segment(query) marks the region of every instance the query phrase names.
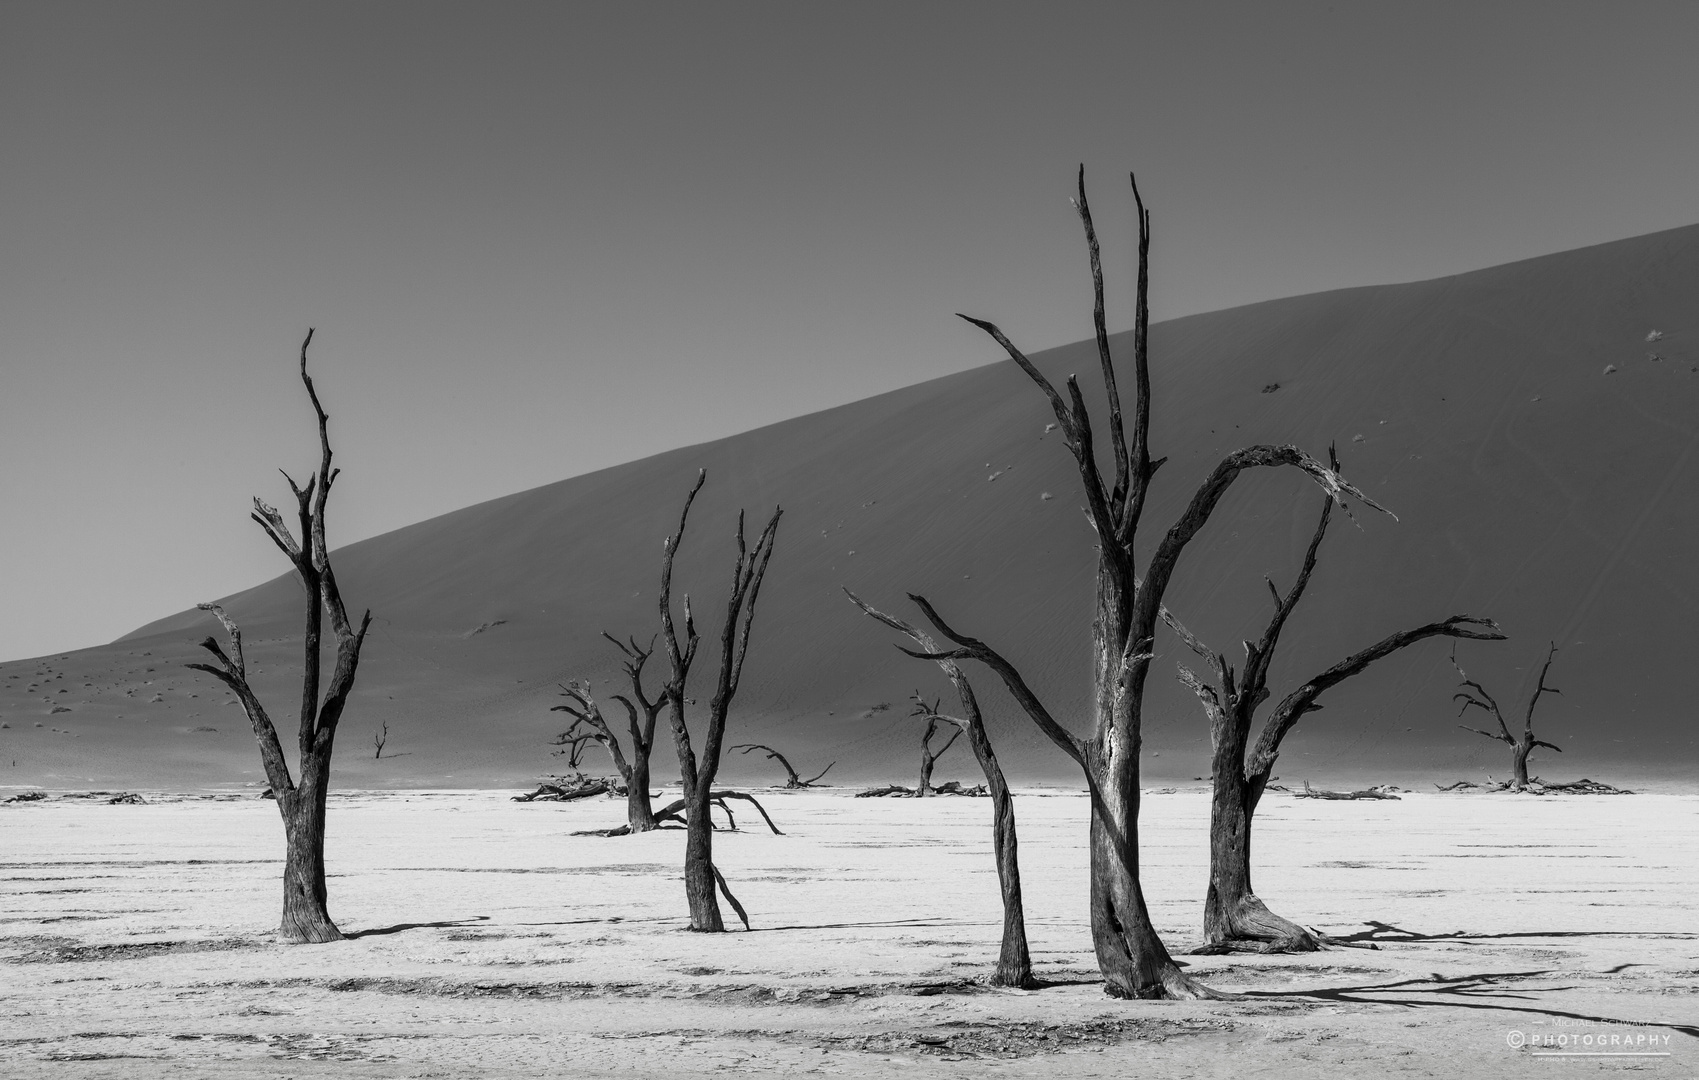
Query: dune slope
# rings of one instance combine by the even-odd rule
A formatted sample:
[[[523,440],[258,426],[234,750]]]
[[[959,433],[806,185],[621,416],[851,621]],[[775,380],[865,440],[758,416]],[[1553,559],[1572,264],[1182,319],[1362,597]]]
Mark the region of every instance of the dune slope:
[[[1538,730],[1565,753],[1536,752],[1536,774],[1691,776],[1698,760],[1683,672],[1699,648],[1699,571],[1692,556],[1699,506],[1699,225],[1425,282],[1303,296],[1159,323],[1153,329],[1153,453],[1168,455],[1145,519],[1151,545],[1214,462],[1241,444],[1289,441],[1318,454],[1337,441],[1347,475],[1399,516],[1337,517],[1308,597],[1287,631],[1274,692],[1400,627],[1462,611],[1497,618],[1512,641],[1464,644],[1459,656],[1517,715],[1550,639],[1561,645]],[[482,503],[340,549],[335,561],[351,606],[370,606],[377,618],[345,729],[340,781],[349,785],[509,783],[548,769],[558,680],[586,676],[613,693],[616,655],[599,633],[652,634],[661,545],[697,468],[709,471],[679,559],[675,589],[691,593],[707,639],[716,635],[739,507],[759,523],[777,502],[786,508],[730,741],[776,742],[804,767],[840,762],[832,778],[908,776],[919,731],[905,715],[908,693],[945,688],[935,668],[896,653],[891,634],[856,613],[838,591],[846,585],[878,605],[908,612],[904,592],[924,592],[963,629],[994,642],[1021,665],[1058,714],[1079,721],[1085,697],[1093,547],[1076,480],[1043,396],[1006,360],[815,414]],[[244,719],[213,682],[181,669],[211,621],[193,611],[163,618],[104,648],[0,666],[0,752],[18,761],[5,783],[243,784],[261,775]],[[1426,642],[1338,691],[1288,741],[1280,772],[1298,777],[1504,774],[1508,751],[1457,728],[1446,643]],[[1265,575],[1289,585],[1320,504],[1319,491],[1288,470],[1243,477],[1181,563],[1169,605],[1231,659],[1267,616]],[[1185,780],[1206,770],[1207,738],[1198,706],[1171,676],[1184,648],[1162,639],[1150,689],[1150,775]],[[299,586],[282,576],[222,601],[244,626],[280,717],[290,715]],[[1068,766],[984,679],[980,679],[1014,774],[1032,780],[1067,777]],[[1085,341],[1034,356],[1046,371],[1097,383],[1095,350]],[[390,756],[373,761],[370,735],[387,721]],[[769,776],[769,764],[739,758],[731,777]],[[974,773],[965,751],[938,778]]]

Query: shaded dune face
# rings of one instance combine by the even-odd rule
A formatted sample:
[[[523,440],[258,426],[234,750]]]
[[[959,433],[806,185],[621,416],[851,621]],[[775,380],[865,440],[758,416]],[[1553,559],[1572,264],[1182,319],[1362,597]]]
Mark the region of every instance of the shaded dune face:
[[[1297,297],[1160,323],[1152,329],[1153,453],[1170,459],[1154,481],[1141,559],[1220,456],[1251,442],[1293,443],[1317,455],[1337,441],[1346,476],[1399,515],[1338,522],[1269,682],[1277,698],[1302,678],[1396,629],[1463,611],[1499,620],[1511,642],[1463,644],[1459,658],[1509,706],[1526,699],[1549,639],[1561,645],[1537,728],[1565,754],[1536,753],[1531,771],[1564,778],[1635,768],[1691,768],[1698,759],[1677,674],[1699,648],[1699,563],[1699,226],[1430,281]],[[990,641],[1018,664],[1057,715],[1078,722],[1086,707],[1093,551],[1071,462],[1041,394],[1004,361],[696,447],[689,447],[466,508],[338,550],[335,563],[350,605],[377,616],[342,733],[341,784],[513,782],[548,768],[559,680],[589,677],[604,696],[619,687],[617,655],[599,634],[653,634],[661,547],[697,467],[709,472],[676,567],[675,591],[689,591],[705,634],[718,633],[736,512],[786,507],[728,740],[775,744],[808,774],[837,758],[832,780],[907,777],[921,732],[906,716],[909,693],[945,689],[934,666],[906,658],[838,592],[842,584],[886,610],[905,611],[904,592],[924,592],[957,627]],[[17,783],[130,778],[185,785],[255,780],[259,765],[240,709],[182,668],[212,620],[189,611],[146,626],[111,646],[0,667],[1,752],[18,754]],[[1508,770],[1496,746],[1457,729],[1446,643],[1413,647],[1332,694],[1287,742],[1279,771],[1291,777],[1430,771],[1442,779]],[[1195,632],[1239,661],[1238,641],[1257,634],[1271,604],[1262,576],[1290,585],[1321,500],[1303,478],[1273,473],[1243,476],[1181,562],[1168,602]],[[298,661],[299,585],[284,576],[221,601],[247,632],[262,691],[287,718]],[[1147,775],[1188,779],[1207,770],[1207,728],[1197,704],[1172,677],[1184,647],[1161,638],[1149,689]],[[988,677],[979,679],[994,737],[1016,782],[1068,777],[1070,765],[1036,735]],[[1076,371],[1096,406],[1096,352],[1084,341],[1033,356],[1054,379]],[[728,760],[728,780],[783,779],[764,761]],[[966,756],[940,762],[939,781],[974,773]],[[384,760],[372,761],[368,729],[391,728]]]

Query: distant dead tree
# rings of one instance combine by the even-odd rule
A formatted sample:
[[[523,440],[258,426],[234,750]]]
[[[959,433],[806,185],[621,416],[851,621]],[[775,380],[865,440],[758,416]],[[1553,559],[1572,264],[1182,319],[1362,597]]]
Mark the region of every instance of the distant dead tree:
[[[551,744],[563,748],[553,752],[557,756],[565,756],[568,760],[568,767],[572,769],[575,775],[582,775],[582,760],[588,744],[601,742],[596,734],[583,729],[580,722],[576,721],[566,731],[560,733]]]
[[[767,758],[778,762],[786,770],[787,776],[786,789],[802,789],[812,787],[836,764],[835,760],[819,773],[809,779],[803,779],[783,754],[768,746],[760,744],[739,744],[728,748],[734,751],[738,751],[746,755],[755,750],[764,751]]]
[[[354,682],[362,645],[372,615],[368,609],[357,629],[351,624],[329,560],[325,526],[326,501],[339,470],[333,468],[325,414],[306,369],[306,357],[313,333],[310,329],[300,350],[300,375],[317,417],[321,456],[318,472],[302,488],[284,473],[298,505],[299,541],[278,511],[255,497],[251,516],[293,564],[305,590],[304,668],[298,732],[300,782],[292,778],[276,729],[248,682],[240,629],[221,607],[211,603],[198,605],[218,618],[229,636],[228,652],[210,635],[201,643],[219,665],[187,664],[220,680],[241,701],[256,736],[267,778],[283,819],[286,835],[283,910],[279,933],[285,943],[321,943],[344,938],[328,914],[324,859],[325,814],[334,737]],[[335,669],[320,699],[322,621],[327,612],[336,641]]]
[[[1212,749],[1211,864],[1204,918],[1205,952],[1225,952],[1250,942],[1263,943],[1257,951],[1280,952],[1313,951],[1323,944],[1339,942],[1308,930],[1270,911],[1252,890],[1250,873],[1251,821],[1275,765],[1282,740],[1305,714],[1320,710],[1318,696],[1379,660],[1426,638],[1444,636],[1498,641],[1505,637],[1491,621],[1462,614],[1391,635],[1309,679],[1282,699],[1267,719],[1253,749],[1248,740],[1256,709],[1269,697],[1267,679],[1282,630],[1307,588],[1330,518],[1335,498],[1327,495],[1293,587],[1283,596],[1272,580],[1265,577],[1275,608],[1260,639],[1245,643],[1244,671],[1236,673],[1223,654],[1208,649],[1165,608],[1159,613],[1168,626],[1208,665],[1208,680],[1180,665],[1179,678],[1198,696],[1209,719]],[[1338,476],[1339,462],[1330,447],[1330,469]],[[1328,792],[1310,797],[1337,797]]]
[[[935,722],[947,722],[968,735],[969,743],[982,770],[992,798],[994,855],[999,876],[1004,914],[1004,927],[998,964],[990,980],[993,985],[1027,988],[1035,986],[1024,923],[1024,908],[1018,862],[1018,843],[1012,796],[985,727],[976,696],[964,672],[953,659],[939,659],[938,664],[955,687],[962,710],[960,719],[939,713],[940,698],[928,707],[917,689],[914,699],[928,711],[928,741]],[[910,637],[927,655],[941,652],[935,639],[913,625],[872,607],[846,588],[846,595],[868,616]],[[930,766],[923,767],[922,790],[930,783]]]
[[[1174,524],[1152,546],[1141,576],[1135,558],[1135,540],[1152,477],[1165,459],[1152,459],[1149,452],[1148,281],[1150,218],[1133,180],[1139,224],[1139,265],[1133,349],[1134,399],[1132,432],[1129,440],[1107,334],[1099,248],[1086,197],[1082,166],[1075,205],[1084,226],[1093,277],[1095,334],[1107,403],[1110,476],[1100,470],[1090,414],[1075,376],[1067,377],[1066,398],[992,322],[962,316],[991,336],[1048,398],[1067,447],[1075,459],[1086,502],[1085,513],[1097,537],[1096,603],[1092,625],[1093,686],[1091,734],[1078,737],[1057,721],[1010,662],[988,644],[952,629],[923,596],[910,596],[952,649],[914,653],[929,659],[978,660],[994,670],[1039,729],[1083,769],[1090,795],[1091,927],[1095,951],[1108,994],[1134,998],[1218,996],[1181,973],[1151,923],[1140,883],[1138,848],[1139,773],[1143,698],[1163,597],[1182,554],[1241,472],[1251,468],[1289,466],[1302,470],[1336,498],[1347,494],[1376,509],[1382,508],[1332,470],[1294,446],[1257,445],[1237,450],[1218,463]]]
[[[624,830],[614,830],[615,835],[651,831],[657,826],[650,793],[650,764],[657,718],[666,706],[665,694],[650,699],[643,685],[644,666],[654,653],[654,639],[645,647],[634,637],[624,642],[604,632],[603,636],[619,650],[624,658],[622,664],[631,688],[630,696],[615,694],[611,699],[620,703],[627,716],[627,735],[630,747],[629,759],[622,750],[620,742],[592,696],[588,682],[576,681],[563,684],[563,692],[570,703],[554,706],[552,711],[563,711],[574,718],[574,724],[561,738],[569,738],[582,727],[588,727],[588,736],[603,745],[612,759],[626,788],[628,824]]]
[[[374,734],[373,738],[375,747],[374,759],[381,759],[382,753],[387,740],[388,733],[387,728],[387,722],[383,722],[379,733]]]
[[[966,726],[940,714],[941,698],[928,703],[917,690],[914,694],[911,716],[926,719],[926,726],[921,737],[919,778],[914,797],[921,798],[930,796],[933,790],[931,780],[936,762],[966,730]],[[935,752],[932,748],[932,741],[937,734],[940,722],[952,727],[951,734]]]
[[[699,643],[687,593],[683,601],[683,643],[675,624],[671,601],[673,565],[695,497],[705,482],[705,471],[700,471],[685,500],[677,531],[665,541],[659,604],[663,640],[671,675],[662,687],[679,762],[687,829],[684,877],[692,931],[723,932],[724,926],[715,891],[716,885],[748,928],[748,917],[712,861],[711,803],[732,796],[754,801],[750,796],[714,790],[729,709],[738,689],[747,654],[759,592],[772,552],[783,508],[776,507],[752,550],[746,544],[743,512],[739,513],[736,534],[737,553],[720,641],[720,666],[698,758],[686,720],[686,685]]]
[[[1495,732],[1458,725],[1463,729],[1506,743],[1512,749],[1513,778],[1507,786],[1520,792],[1529,785],[1527,759],[1534,747],[1545,747],[1560,753],[1562,748],[1534,737],[1532,718],[1539,699],[1544,693],[1561,694],[1559,690],[1546,685],[1545,680],[1558,647],[1552,642],[1536,686],[1526,705],[1523,730],[1520,736],[1513,736],[1498,704],[1480,683],[1470,679],[1457,662],[1454,647],[1452,655],[1452,664],[1459,674],[1461,690],[1452,699],[1463,701],[1458,716],[1462,715],[1472,706],[1491,714],[1498,722],[1499,730]]]

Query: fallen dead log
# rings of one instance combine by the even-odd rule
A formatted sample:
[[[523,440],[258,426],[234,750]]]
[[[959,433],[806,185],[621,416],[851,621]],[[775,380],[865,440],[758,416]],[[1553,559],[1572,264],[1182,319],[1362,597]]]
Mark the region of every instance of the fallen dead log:
[[[1530,783],[1538,786],[1542,792],[1552,792],[1568,794],[1626,795],[1635,793],[1631,790],[1623,789],[1601,782],[1597,782],[1584,778],[1577,781],[1565,783],[1550,783],[1536,779]]]
[[[987,787],[982,784],[964,788],[959,781],[950,781],[932,789],[932,795],[951,795],[967,797],[988,797]]]
[[[1495,781],[1490,777],[1486,784],[1462,780],[1446,785],[1434,785],[1441,791],[1517,792],[1535,795],[1556,794],[1590,794],[1605,795],[1634,794],[1633,791],[1585,778],[1572,782],[1549,783],[1533,777],[1524,787],[1517,787],[1513,781]]]
[[[929,796],[949,795],[967,797],[988,797],[989,793],[985,784],[963,787],[959,781],[949,781],[942,785],[929,787]],[[856,793],[855,798],[910,798],[921,797],[916,789],[894,784],[869,789]]]
[[[512,801],[528,802],[537,801],[573,801],[598,795],[607,795],[613,793],[613,785],[606,778],[599,778],[568,786],[559,784],[543,783],[533,792],[512,797]]]
[[[1315,789],[1305,780],[1303,791],[1293,793],[1294,798],[1309,798],[1329,800],[1398,800],[1400,796],[1393,793],[1389,786],[1379,786],[1361,790],[1340,792]]]

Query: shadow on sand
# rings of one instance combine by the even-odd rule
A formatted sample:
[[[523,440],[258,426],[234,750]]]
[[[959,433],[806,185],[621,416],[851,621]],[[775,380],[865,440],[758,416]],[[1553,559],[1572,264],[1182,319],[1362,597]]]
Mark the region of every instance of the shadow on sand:
[[[1351,934],[1331,936],[1342,942],[1417,942],[1452,941],[1464,943],[1492,940],[1585,938],[1590,937],[1634,937],[1672,939],[1699,939],[1699,933],[1688,931],[1569,931],[1519,932],[1488,934],[1459,931],[1426,934],[1402,928],[1389,923],[1369,920],[1364,923],[1371,929]]]
[[[490,916],[476,916],[469,919],[428,922],[403,923],[385,927],[373,928],[344,933],[346,939],[356,939],[375,936],[386,936],[409,930],[428,928],[449,928],[473,925],[489,920]]]
[[[1438,975],[1347,987],[1301,991],[1245,991],[1241,998],[1279,1000],[1304,999],[1337,1003],[1394,1005],[1413,1009],[1437,1007],[1531,1014],[1604,1024],[1665,1029],[1699,1039],[1699,1026],[1623,1019],[1533,1005],[1542,994],[1576,987],[1560,986],[1534,988],[1510,985],[1510,982],[1563,974],[1549,970],[1482,973],[1449,978]],[[1611,974],[1636,965],[1622,964],[1603,973]]]

